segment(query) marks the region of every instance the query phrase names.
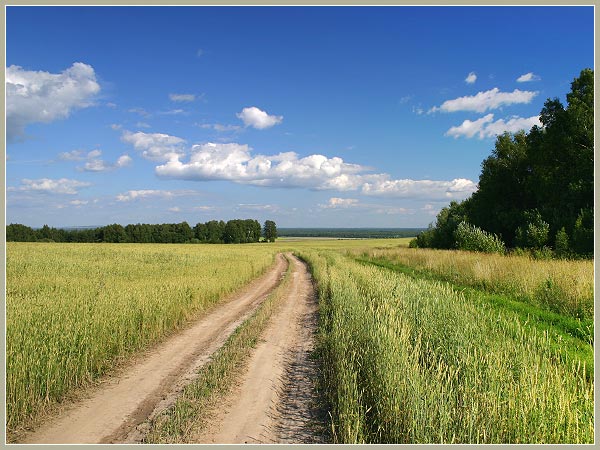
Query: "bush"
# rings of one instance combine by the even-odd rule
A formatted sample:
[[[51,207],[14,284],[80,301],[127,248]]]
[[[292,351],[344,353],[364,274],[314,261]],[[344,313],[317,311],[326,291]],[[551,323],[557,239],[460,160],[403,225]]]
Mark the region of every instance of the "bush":
[[[518,247],[530,248],[541,249],[548,241],[550,227],[548,223],[543,220],[541,214],[537,210],[527,211],[524,214],[524,218],[526,225],[517,227],[515,241]]]
[[[573,233],[572,246],[574,251],[581,255],[589,255],[593,254],[594,246],[594,225],[593,220],[594,218],[593,209],[589,208],[581,210],[575,223]]]
[[[505,253],[505,246],[501,239],[496,235],[483,230],[466,222],[461,222],[458,226],[454,234],[457,248],[461,250],[495,253]]]
[[[564,227],[563,227],[556,233],[555,240],[555,253],[556,257],[561,258],[566,258],[570,257],[571,252],[569,244],[569,238]]]

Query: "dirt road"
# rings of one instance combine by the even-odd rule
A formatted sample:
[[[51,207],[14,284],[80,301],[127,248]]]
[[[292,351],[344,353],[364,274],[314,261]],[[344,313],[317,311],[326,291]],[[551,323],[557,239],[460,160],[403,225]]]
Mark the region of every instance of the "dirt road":
[[[251,314],[280,281],[287,267],[286,259],[278,254],[276,265],[264,275],[247,286],[222,304],[216,307],[206,316],[183,331],[171,337],[155,348],[143,355],[128,368],[92,389],[86,398],[68,407],[57,417],[50,420],[35,431],[20,438],[19,443],[112,443],[136,440],[137,426],[156,412],[172,404],[185,385],[189,383],[196,372],[225,341],[230,334]]]
[[[251,358],[247,371],[236,389],[224,401],[220,410],[205,429],[192,437],[191,442],[210,443],[320,443],[324,434],[322,428],[324,421],[323,412],[318,409],[318,401],[314,387],[317,371],[316,362],[309,357],[313,347],[317,316],[317,304],[310,276],[304,263],[292,255],[288,255],[292,265],[292,279],[282,305],[271,321]]]

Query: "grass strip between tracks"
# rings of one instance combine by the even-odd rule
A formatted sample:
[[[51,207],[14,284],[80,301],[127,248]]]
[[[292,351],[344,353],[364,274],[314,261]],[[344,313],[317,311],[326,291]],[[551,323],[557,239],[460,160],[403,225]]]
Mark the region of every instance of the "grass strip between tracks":
[[[155,418],[150,424],[150,428],[144,439],[143,443],[188,443],[195,433],[206,425],[211,413],[233,386],[235,382],[245,370],[246,363],[270,319],[279,307],[289,284],[292,267],[290,262],[283,280],[279,285],[247,320],[236,329],[221,348],[216,352],[210,362],[201,368],[195,381],[186,387],[174,405]]]

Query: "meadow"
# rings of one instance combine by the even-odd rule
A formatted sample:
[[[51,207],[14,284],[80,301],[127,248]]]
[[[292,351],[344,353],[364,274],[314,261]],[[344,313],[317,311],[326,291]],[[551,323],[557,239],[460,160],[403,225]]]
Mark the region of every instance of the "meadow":
[[[13,243],[7,244],[6,341],[6,385],[7,429],[12,430],[59,401],[72,389],[91,383],[112,368],[122,359],[154,343],[201,314],[225,296],[260,275],[273,263],[275,252],[273,248],[262,245],[205,245],[77,244]]]
[[[272,244],[217,245],[8,243],[7,249],[7,430],[23,426],[77,388],[91,383],[134,353],[149,346],[198,317],[228,294],[267,270],[277,252],[292,251],[308,262],[318,290],[320,318],[316,355],[320,361],[324,399],[330,413],[331,439],[339,443],[593,443],[594,408],[593,357],[593,265],[591,261],[540,261],[519,257],[407,248],[409,239],[348,240],[283,238]],[[257,336],[249,321],[230,338],[234,341],[200,376],[200,385],[189,387],[209,399],[206,385],[220,386],[218,382]],[[188,411],[204,404],[191,394],[180,401]],[[272,310],[268,305],[259,315],[262,325]]]

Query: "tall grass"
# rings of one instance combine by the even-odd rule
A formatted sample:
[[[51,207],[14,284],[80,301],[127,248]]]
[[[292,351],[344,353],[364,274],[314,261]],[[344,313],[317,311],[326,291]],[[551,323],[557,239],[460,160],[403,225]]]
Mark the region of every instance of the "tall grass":
[[[583,365],[562,363],[545,334],[523,326],[515,314],[467,302],[463,296],[444,283],[415,279],[387,270],[359,264],[339,254],[304,250],[301,257],[309,261],[319,289],[321,317],[320,342],[324,381],[331,408],[333,436],[338,443],[593,443],[593,382],[586,377]]]
[[[379,249],[353,249],[349,250],[352,255],[385,260],[421,271],[426,271],[446,281],[485,289],[491,292],[502,293],[518,296],[525,300],[559,313],[582,319],[593,319],[594,307],[594,291],[593,262],[588,260],[535,260],[526,256],[487,254],[453,250],[413,249],[409,248]]]
[[[14,429],[63,397],[71,388],[87,384],[109,370],[119,359],[156,341],[200,314],[224,296],[265,271],[273,263],[274,249],[267,245],[220,246],[97,244],[69,244],[7,243],[6,347],[6,383],[7,429]]]

